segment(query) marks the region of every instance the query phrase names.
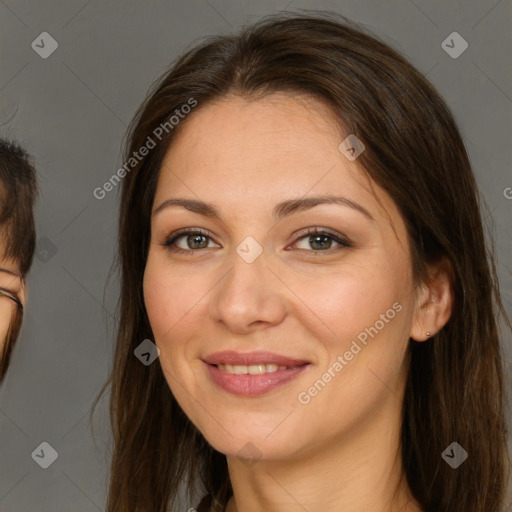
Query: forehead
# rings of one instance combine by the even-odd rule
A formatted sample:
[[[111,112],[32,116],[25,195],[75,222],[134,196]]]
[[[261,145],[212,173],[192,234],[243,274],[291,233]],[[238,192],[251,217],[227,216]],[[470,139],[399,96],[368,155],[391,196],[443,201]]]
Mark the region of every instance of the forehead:
[[[225,181],[238,179],[248,182],[264,182],[271,178],[278,178],[277,173],[284,178],[299,180],[308,176],[321,177],[335,162],[332,151],[337,149],[341,135],[329,110],[323,105],[305,97],[294,97],[279,93],[257,100],[248,100],[238,97],[233,97],[200,107],[184,124],[180,133],[169,149],[163,166],[185,171],[189,177],[202,176],[207,172],[211,178],[221,178]]]
[[[275,204],[288,199],[313,195],[326,195],[339,194],[364,203],[373,216],[398,221],[400,216],[391,198],[375,184],[369,189],[367,179],[355,162],[350,162],[338,148],[347,135],[340,127],[330,108],[324,103],[310,97],[276,93],[259,100],[249,100],[239,97],[231,97],[201,106],[184,122],[163,161],[154,204],[172,197],[184,196],[214,203],[227,212],[251,209],[270,211]],[[376,199],[374,191],[382,205]]]
[[[5,275],[9,274],[11,275],[20,277],[19,274],[20,269],[19,266],[19,262],[11,258],[6,258],[4,253],[4,249],[5,245],[0,235],[0,269],[1,273]]]

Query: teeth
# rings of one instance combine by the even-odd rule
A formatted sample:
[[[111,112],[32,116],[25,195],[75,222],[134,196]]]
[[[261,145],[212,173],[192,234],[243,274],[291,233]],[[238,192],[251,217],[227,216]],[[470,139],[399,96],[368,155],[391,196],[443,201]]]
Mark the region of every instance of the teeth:
[[[238,365],[220,364],[216,366],[221,370],[225,371],[231,374],[242,375],[248,374],[253,375],[259,375],[265,373],[269,373],[274,372],[278,370],[285,370],[294,368],[296,367],[288,367],[283,365],[269,364],[260,364],[247,366],[243,365]]]
[[[248,372],[248,366],[236,365],[234,367],[233,365],[234,374],[240,375],[249,373]]]

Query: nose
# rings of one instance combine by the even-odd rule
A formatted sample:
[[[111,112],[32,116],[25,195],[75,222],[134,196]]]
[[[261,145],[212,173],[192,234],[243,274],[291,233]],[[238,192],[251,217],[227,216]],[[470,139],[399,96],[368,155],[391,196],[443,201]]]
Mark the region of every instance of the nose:
[[[211,316],[214,321],[222,323],[230,331],[241,334],[277,325],[283,321],[287,313],[287,296],[290,292],[270,267],[264,251],[255,259],[245,258],[242,250],[241,255],[237,252],[233,254],[230,268],[221,279],[218,286],[214,288],[211,307]]]

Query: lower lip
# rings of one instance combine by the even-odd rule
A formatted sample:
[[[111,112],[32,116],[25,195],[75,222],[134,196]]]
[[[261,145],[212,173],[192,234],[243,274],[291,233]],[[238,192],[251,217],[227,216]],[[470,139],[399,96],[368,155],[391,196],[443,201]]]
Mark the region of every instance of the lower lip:
[[[296,377],[306,369],[310,364],[306,364],[291,369],[279,370],[258,375],[245,374],[241,375],[233,374],[227,372],[219,369],[216,366],[205,363],[212,379],[219,387],[233,394],[251,397],[252,396],[258,396],[269,392],[283,385]]]

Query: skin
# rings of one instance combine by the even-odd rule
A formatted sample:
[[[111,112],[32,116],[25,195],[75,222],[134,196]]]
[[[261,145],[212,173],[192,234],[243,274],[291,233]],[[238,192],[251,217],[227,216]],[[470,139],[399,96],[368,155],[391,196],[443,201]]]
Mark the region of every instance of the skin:
[[[226,454],[234,493],[225,510],[250,512],[342,510],[346,512],[420,511],[405,484],[399,454],[400,411],[406,374],[409,337],[422,342],[442,327],[450,317],[452,294],[444,267],[432,268],[433,282],[413,288],[410,252],[404,221],[390,197],[374,184],[381,208],[354,162],[349,161],[337,148],[346,135],[340,134],[327,107],[315,99],[280,93],[250,101],[235,96],[202,106],[187,119],[163,162],[153,209],[170,198],[184,197],[216,204],[222,220],[205,217],[178,206],[166,207],[152,217],[150,248],[144,278],[144,300],[167,382],[183,410],[215,449]],[[292,381],[259,397],[241,397],[222,390],[212,382],[201,358],[220,350],[269,351],[311,362],[310,366]],[[375,323],[398,300],[403,309],[305,406],[297,400],[298,394],[308,389],[351,345],[361,331]],[[275,223],[270,217],[274,205],[284,200],[330,194],[344,196],[366,208],[375,221],[344,205],[322,205],[290,215]],[[203,228],[212,237],[195,243],[183,235],[176,243],[189,254],[179,254],[161,245],[176,229]],[[354,247],[346,248],[331,240],[317,246],[304,230],[316,226],[349,238]],[[264,253],[248,264],[235,250],[248,235],[258,241]],[[257,448],[257,456],[240,453],[249,442]]]
[[[18,266],[16,262],[4,258],[0,258],[0,288],[4,289],[16,295],[21,302],[25,305],[26,295],[26,288],[20,276]],[[14,301],[4,295],[0,295],[0,354],[4,347],[8,330],[16,311],[17,306]]]

